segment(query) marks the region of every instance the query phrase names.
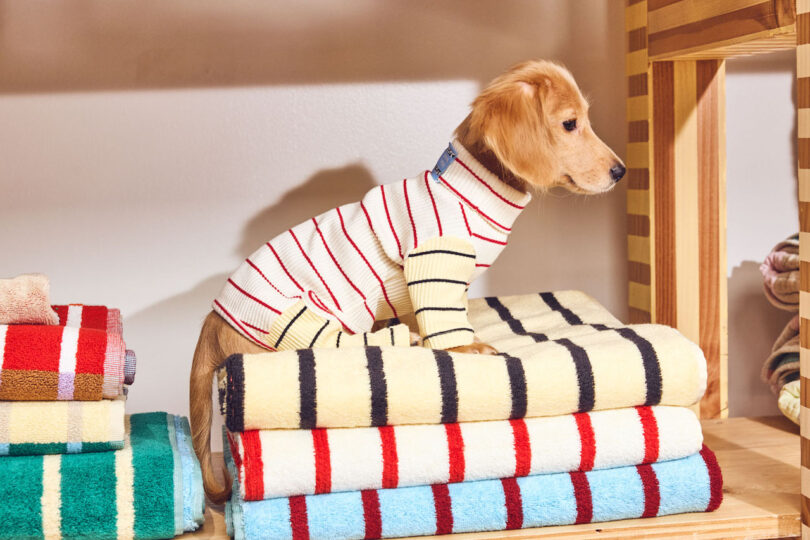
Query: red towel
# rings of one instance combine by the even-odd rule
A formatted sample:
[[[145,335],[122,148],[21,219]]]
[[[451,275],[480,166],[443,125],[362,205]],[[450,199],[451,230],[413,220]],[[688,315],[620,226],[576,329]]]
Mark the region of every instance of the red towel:
[[[101,330],[111,333],[121,335],[122,333],[122,323],[119,309],[112,309],[105,306],[93,306],[78,304],[70,304],[68,305],[56,305],[52,306],[53,310],[57,313],[59,320],[58,325],[65,326]]]

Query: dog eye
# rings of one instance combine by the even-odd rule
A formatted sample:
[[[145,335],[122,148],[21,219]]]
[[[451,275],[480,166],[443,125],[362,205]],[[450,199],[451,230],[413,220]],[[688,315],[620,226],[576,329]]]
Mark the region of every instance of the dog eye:
[[[572,119],[570,120],[564,121],[562,124],[566,131],[572,131],[576,129],[576,119]]]

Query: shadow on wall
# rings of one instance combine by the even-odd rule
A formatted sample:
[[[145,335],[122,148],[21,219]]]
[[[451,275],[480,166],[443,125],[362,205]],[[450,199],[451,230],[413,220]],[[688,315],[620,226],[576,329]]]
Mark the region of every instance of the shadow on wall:
[[[550,58],[566,56],[574,40],[615,30],[605,20],[623,21],[623,2],[576,2],[509,0],[461,0],[390,2],[359,0],[341,3],[339,10],[331,0],[288,2],[253,0],[223,3],[217,0],[174,0],[163,2],[85,0],[68,0],[58,3],[0,2],[0,92],[7,93],[186,87],[231,86],[473,78],[489,79],[511,64],[526,59],[528,50]],[[605,70],[609,53],[623,57],[623,28],[617,28],[612,42],[569,56],[570,68]]]
[[[759,270],[759,262],[746,261],[734,268],[728,281],[729,315],[729,351],[728,367],[729,379],[729,416],[758,416],[768,414],[780,414],[776,405],[776,397],[760,376],[762,365],[770,352],[772,344],[794,314],[776,309],[768,302],[762,289],[762,276]]]

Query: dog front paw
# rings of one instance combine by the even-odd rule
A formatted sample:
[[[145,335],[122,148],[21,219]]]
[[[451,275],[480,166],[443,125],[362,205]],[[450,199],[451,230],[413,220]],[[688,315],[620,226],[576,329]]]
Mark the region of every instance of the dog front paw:
[[[475,342],[470,344],[446,349],[450,352],[455,352],[473,354],[482,354],[493,355],[498,354],[498,351],[490,345],[480,342]]]

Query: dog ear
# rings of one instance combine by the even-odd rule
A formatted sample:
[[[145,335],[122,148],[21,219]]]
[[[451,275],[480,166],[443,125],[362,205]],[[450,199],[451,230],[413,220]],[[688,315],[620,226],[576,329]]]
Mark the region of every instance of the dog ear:
[[[512,78],[507,76],[495,81],[474,100],[470,120],[470,127],[505,167],[518,177],[541,189],[550,187],[554,174],[552,158],[552,134],[544,113],[544,101],[551,90],[550,78]]]

